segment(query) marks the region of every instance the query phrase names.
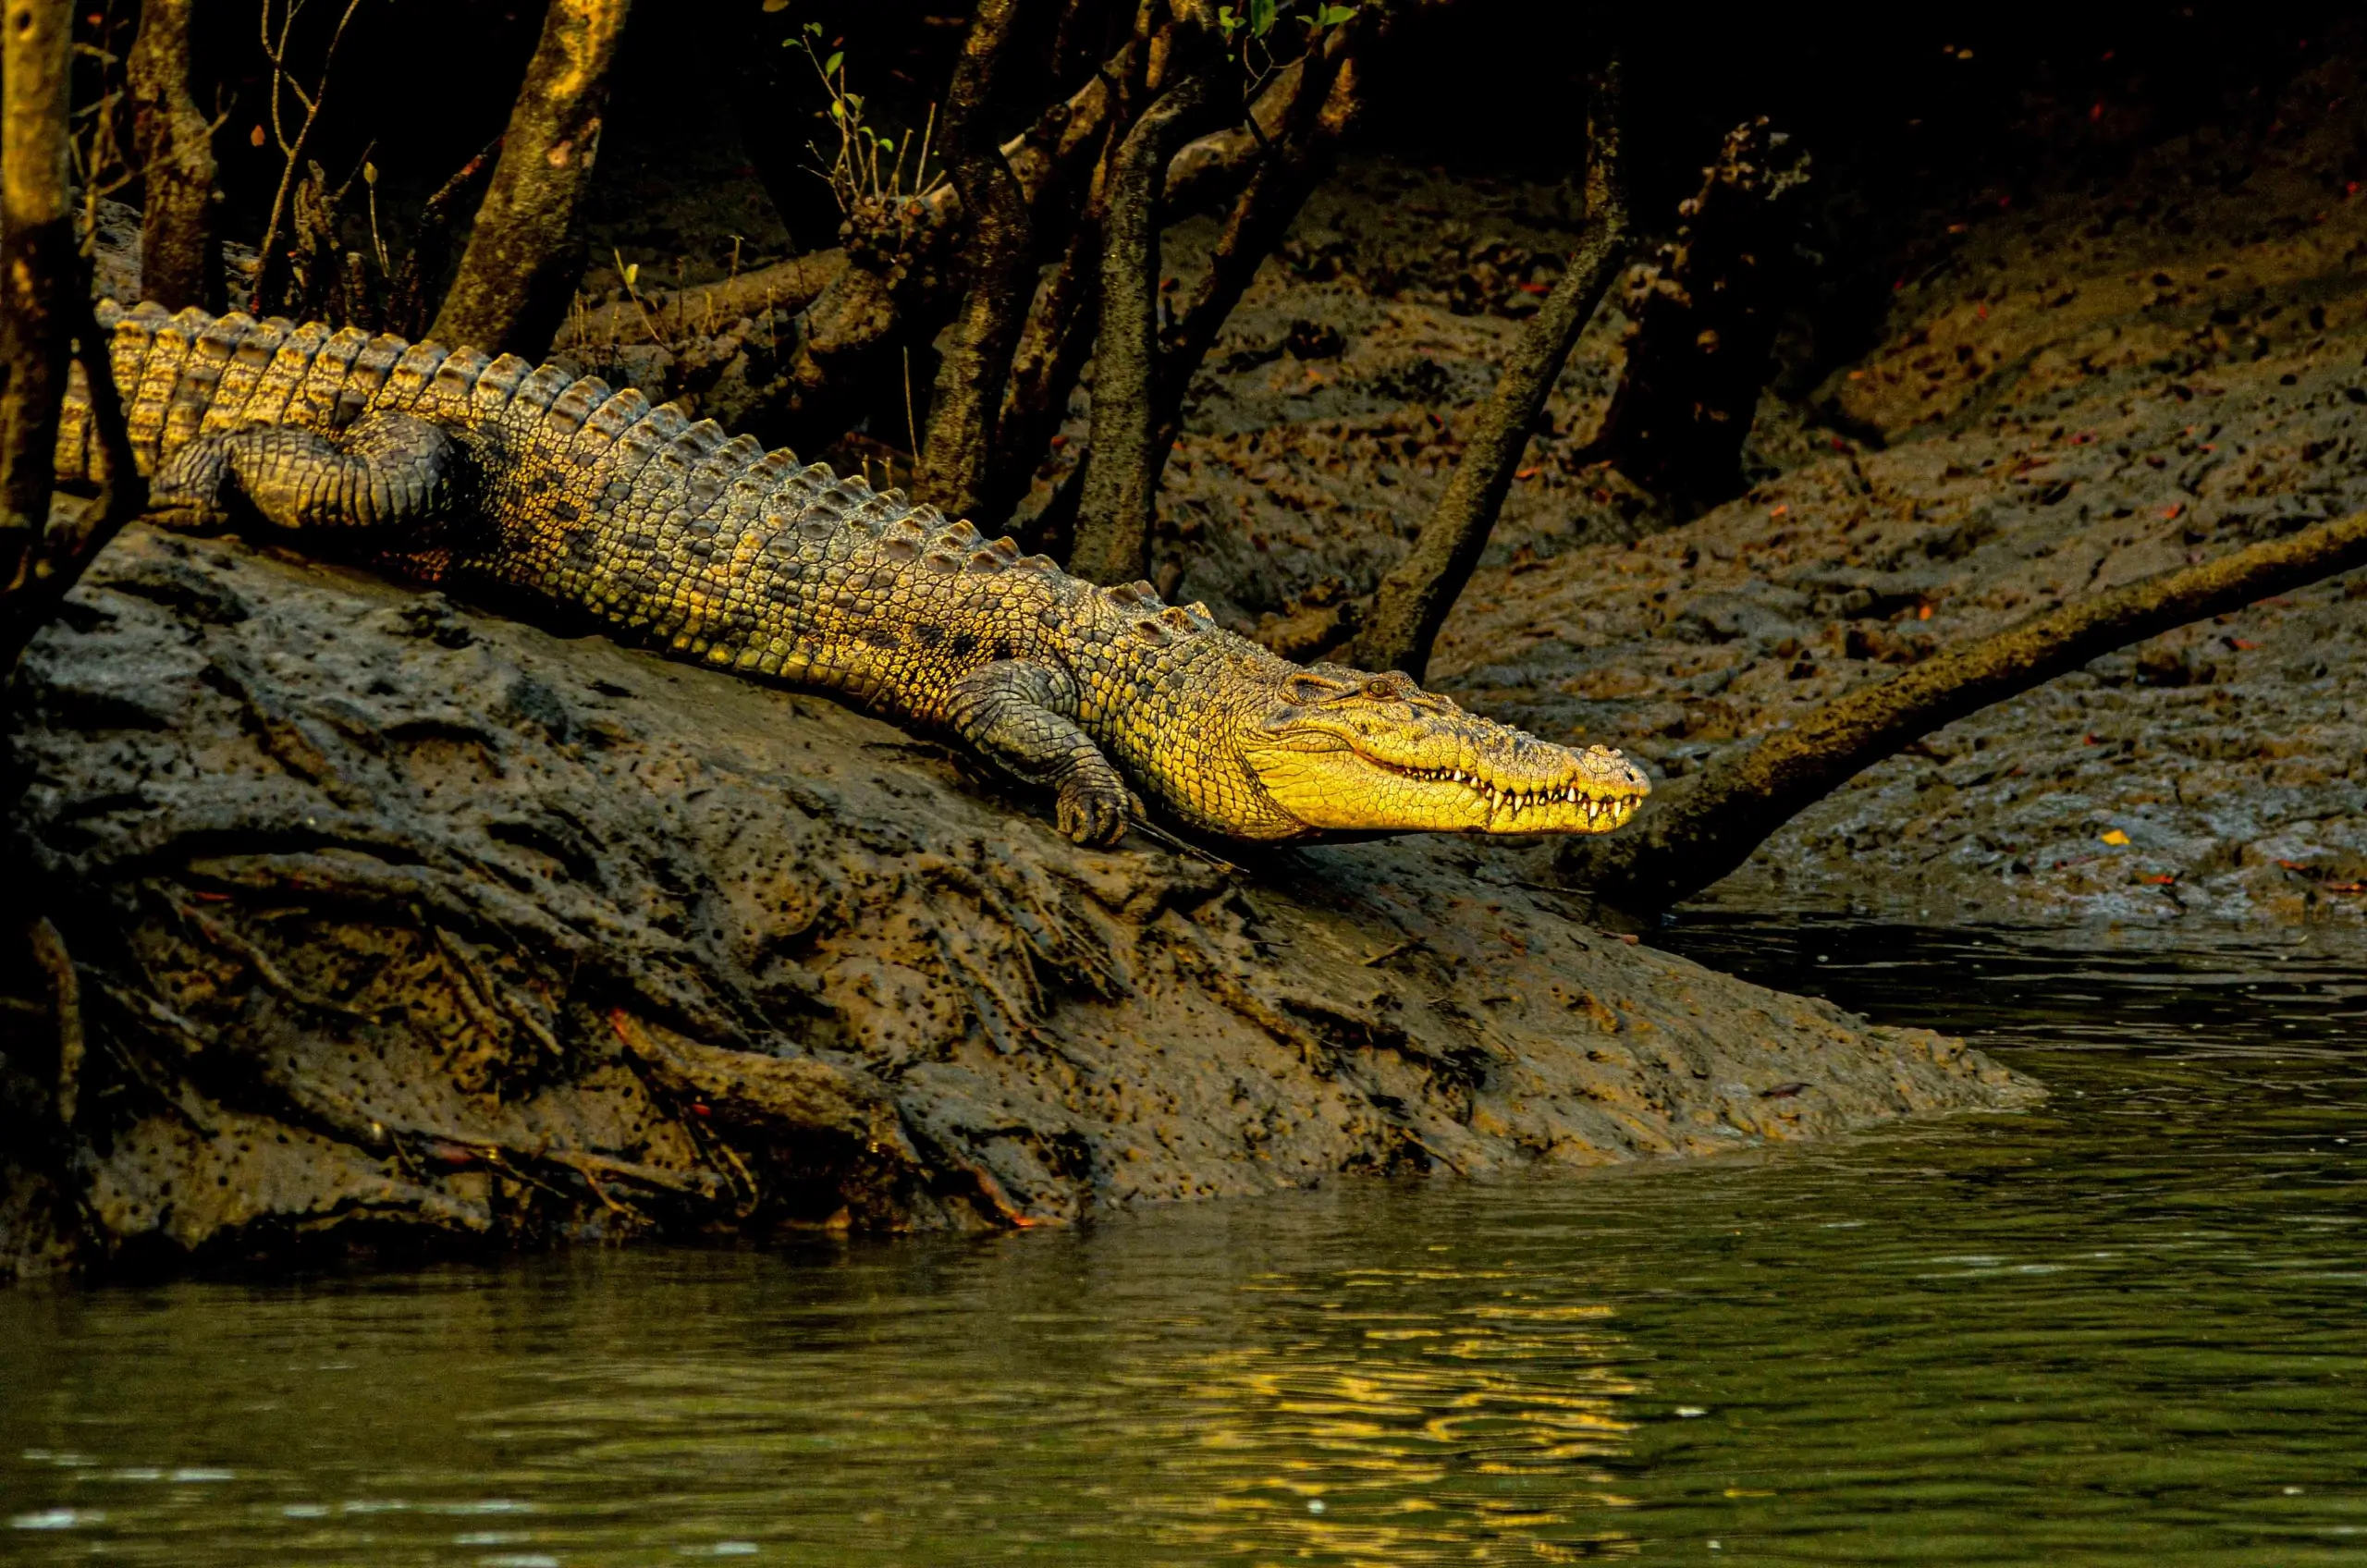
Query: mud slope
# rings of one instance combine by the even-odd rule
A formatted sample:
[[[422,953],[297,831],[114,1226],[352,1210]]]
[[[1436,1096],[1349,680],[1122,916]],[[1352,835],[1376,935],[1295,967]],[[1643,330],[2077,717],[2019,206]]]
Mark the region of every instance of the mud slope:
[[[832,704],[480,615],[353,573],[133,530],[31,655],[16,762],[31,778],[22,823],[36,862],[65,889],[92,1032],[69,1125],[55,1119],[55,1054],[37,1019],[12,1018],[0,1112],[13,1122],[0,1239],[20,1264],[267,1253],[311,1242],[525,1243],[558,1235],[996,1226],[1071,1220],[1103,1207],[1271,1191],[1352,1172],[1482,1172],[1721,1151],[1913,1113],[2016,1103],[2034,1091],[1956,1041],[1865,1022],[1587,930],[1519,885],[1481,881],[1440,846],[1377,845],[1287,853],[1247,872],[1186,860],[1135,839],[1111,852],[1080,850],[950,753]]]

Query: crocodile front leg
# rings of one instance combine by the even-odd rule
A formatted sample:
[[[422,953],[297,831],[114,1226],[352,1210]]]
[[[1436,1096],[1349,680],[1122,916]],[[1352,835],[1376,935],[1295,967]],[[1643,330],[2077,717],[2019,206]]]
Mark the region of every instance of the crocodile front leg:
[[[1081,844],[1114,844],[1143,807],[1112,764],[1074,721],[1078,689],[1068,672],[1031,660],[1008,660],[987,665],[958,680],[950,694],[948,726],[975,749],[1023,781],[1055,790],[1060,830]]]
[[[213,526],[232,521],[232,502],[241,497],[265,521],[288,530],[408,530],[442,521],[453,511],[469,469],[461,445],[439,425],[404,413],[380,412],[366,415],[333,437],[296,426],[255,426],[197,439],[175,454],[157,472],[151,489],[151,514],[169,525]]]

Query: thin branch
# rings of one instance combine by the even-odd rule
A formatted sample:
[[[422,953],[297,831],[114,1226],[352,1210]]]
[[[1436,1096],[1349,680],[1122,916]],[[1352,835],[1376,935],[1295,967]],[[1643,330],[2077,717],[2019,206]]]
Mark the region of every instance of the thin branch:
[[[81,1068],[85,1054],[85,1033],[79,976],[63,937],[50,919],[40,917],[31,922],[27,932],[32,955],[46,982],[57,1050],[54,1094],[55,1113],[60,1127],[70,1128],[77,1118]]]
[[[1619,148],[1619,65],[1613,59],[1597,78],[1589,131],[1588,177],[1589,230],[1547,302],[1528,325],[1478,420],[1462,461],[1411,550],[1383,580],[1364,629],[1342,656],[1349,663],[1422,677],[1437,634],[1486,547],[1534,426],[1576,341],[1600,301],[1631,247]]]
[[[248,308],[258,316],[265,313],[270,287],[276,274],[274,252],[304,151],[317,121],[338,47],[362,0],[347,0],[323,57],[317,88],[307,95],[288,73],[285,65],[289,32],[303,0],[288,0],[276,47],[269,35],[270,0],[264,0],[264,51],[272,65],[271,119],[285,158],[258,252],[258,263]],[[304,109],[304,116],[293,141],[286,136],[280,105],[282,83],[294,93]]]
[[[1759,845],[1795,815],[1866,768],[1956,719],[2028,691],[2116,648],[2367,564],[2367,512],[2039,614],[1994,634],[1944,651],[1893,679],[1845,693],[1754,745],[1719,758],[1695,778],[1660,789],[1635,823],[1615,836],[1573,841],[1560,850],[1558,877],[1618,908],[1644,913],[1663,909],[1703,889],[1740,865]]]
[[[497,138],[474,155],[424,202],[412,229],[411,249],[390,276],[387,293],[387,329],[396,335],[415,340],[426,337],[431,317],[426,290],[439,277],[449,256],[454,204],[492,164],[500,142]]]

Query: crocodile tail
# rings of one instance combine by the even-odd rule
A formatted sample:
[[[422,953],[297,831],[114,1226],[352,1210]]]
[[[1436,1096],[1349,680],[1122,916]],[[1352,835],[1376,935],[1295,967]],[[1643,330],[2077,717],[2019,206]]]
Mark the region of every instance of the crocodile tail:
[[[192,436],[212,404],[215,377],[187,374],[200,340],[238,339],[253,323],[244,316],[213,317],[192,307],[174,314],[149,301],[127,308],[109,299],[95,304],[94,317],[108,341],[111,379],[122,404],[137,465],[143,473],[153,472],[163,456]],[[65,484],[94,481],[104,461],[92,408],[87,373],[79,360],[70,369],[55,456],[55,476]]]
[[[472,352],[448,356],[437,345],[412,345],[399,337],[233,312],[216,317],[192,308],[172,313],[149,301],[127,308],[104,300],[96,308],[99,324],[109,338],[109,361],[139,469],[148,474],[193,439],[251,425],[296,425],[327,432],[340,428],[368,410],[441,401],[462,407],[486,359]],[[71,374],[55,455],[60,482],[89,481],[101,462],[85,380],[79,366]]]

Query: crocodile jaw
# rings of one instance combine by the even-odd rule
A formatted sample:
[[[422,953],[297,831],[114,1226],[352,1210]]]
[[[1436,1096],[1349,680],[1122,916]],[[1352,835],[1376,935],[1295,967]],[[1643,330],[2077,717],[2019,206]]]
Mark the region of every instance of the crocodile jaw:
[[[1582,753],[1552,746],[1558,759],[1537,753],[1547,743],[1531,741],[1521,768],[1498,772],[1484,766],[1406,766],[1348,745],[1326,748],[1261,748],[1250,753],[1251,767],[1271,802],[1308,830],[1352,832],[1450,831],[1498,834],[1567,834],[1609,832],[1628,821],[1650,789],[1649,781],[1621,754],[1598,746]]]
[[[1642,771],[1619,753],[1600,745],[1575,751],[1469,714],[1399,675],[1373,676],[1331,666],[1285,680],[1273,707],[1241,730],[1243,758],[1270,803],[1306,831],[1371,832],[1439,831],[1502,834],[1568,834],[1610,832],[1630,819],[1651,786]]]

